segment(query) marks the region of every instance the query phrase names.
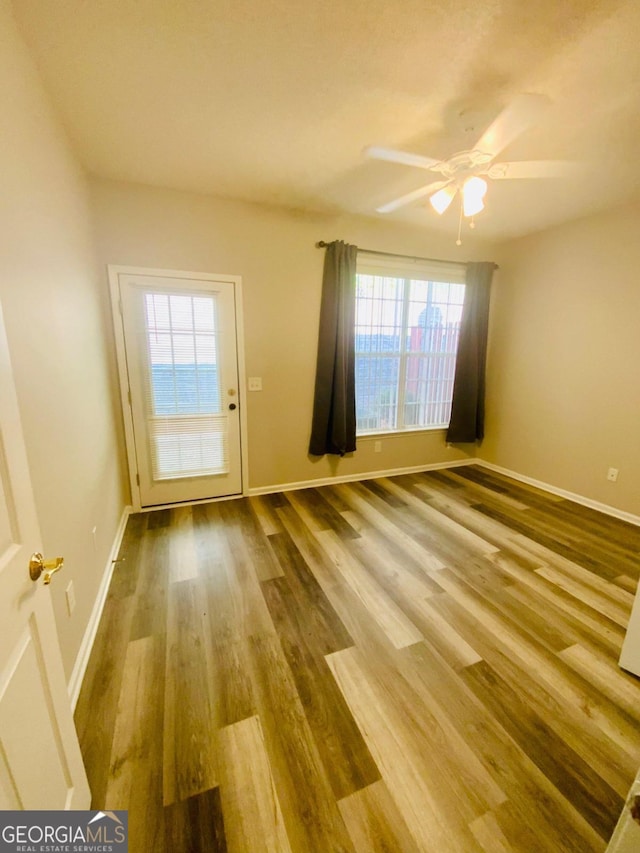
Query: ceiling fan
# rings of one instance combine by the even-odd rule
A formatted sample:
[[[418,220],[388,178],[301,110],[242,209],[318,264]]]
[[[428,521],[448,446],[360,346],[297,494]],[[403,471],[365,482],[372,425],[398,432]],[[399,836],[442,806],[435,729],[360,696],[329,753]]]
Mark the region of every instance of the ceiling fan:
[[[493,162],[501,151],[536,122],[551,102],[543,95],[528,93],[519,96],[506,107],[480,137],[472,149],[460,152],[443,161],[413,153],[375,146],[366,147],[363,152],[367,157],[416,167],[438,173],[443,177],[439,180],[425,185],[377,208],[378,213],[389,213],[427,196],[434,209],[440,214],[445,212],[459,191],[462,197],[461,216],[472,217],[484,208],[484,197],[488,188],[485,177],[492,180],[566,177],[575,173],[577,164],[566,161],[553,160],[502,162]]]

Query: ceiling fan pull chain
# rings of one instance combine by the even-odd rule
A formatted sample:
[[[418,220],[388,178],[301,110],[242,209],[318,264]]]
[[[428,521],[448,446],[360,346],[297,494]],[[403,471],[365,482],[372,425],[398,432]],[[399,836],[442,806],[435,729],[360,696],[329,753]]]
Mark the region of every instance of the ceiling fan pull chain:
[[[461,197],[459,218],[458,233],[456,243],[457,247],[462,245],[461,236],[461,229],[463,213],[463,202]]]

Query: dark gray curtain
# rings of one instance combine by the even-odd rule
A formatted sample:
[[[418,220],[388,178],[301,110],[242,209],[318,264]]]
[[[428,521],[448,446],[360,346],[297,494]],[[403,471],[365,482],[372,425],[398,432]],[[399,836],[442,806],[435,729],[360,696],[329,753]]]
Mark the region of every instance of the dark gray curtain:
[[[355,294],[357,247],[336,240],[326,246],[321,305],[313,417],[309,453],[313,455],[336,454],[341,456],[356,449],[355,384]]]
[[[495,263],[479,262],[467,264],[465,299],[463,308],[456,363],[451,417],[446,439],[450,443],[465,443],[481,441],[484,436],[485,375],[488,329],[490,290]]]

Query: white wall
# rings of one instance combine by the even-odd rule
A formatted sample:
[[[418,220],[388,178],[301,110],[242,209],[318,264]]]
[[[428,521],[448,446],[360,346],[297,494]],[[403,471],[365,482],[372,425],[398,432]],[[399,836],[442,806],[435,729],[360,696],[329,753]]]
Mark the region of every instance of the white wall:
[[[496,464],[635,515],[640,515],[640,244],[638,237],[640,202],[577,221],[504,245],[498,252],[500,267],[493,286],[487,385],[487,436],[478,455]],[[606,481],[608,467],[620,469],[618,483]]]
[[[314,247],[317,240],[343,239],[364,248],[449,259],[492,259],[492,247],[468,240],[458,250],[454,239],[421,229],[394,226],[390,221],[308,214],[187,193],[106,181],[92,180],[92,194],[98,252],[102,263],[240,275],[243,279],[247,376],[262,376],[264,391],[248,394],[249,450],[249,487],[262,488],[318,479],[466,459],[466,450],[446,448],[443,431],[383,437],[381,453],[373,453],[373,439],[360,439],[354,456],[311,458],[307,453],[311,422],[323,260],[324,252]]]
[[[95,265],[86,184],[50,106],[27,52],[15,28],[7,0],[0,0],[0,161],[2,168],[0,199],[0,299],[3,305],[45,556],[65,555],[65,570],[54,578],[51,589],[66,674],[71,674],[125,501],[116,426],[119,416],[108,364],[108,301]],[[77,605],[72,617],[67,616],[63,590],[72,579],[75,586]]]

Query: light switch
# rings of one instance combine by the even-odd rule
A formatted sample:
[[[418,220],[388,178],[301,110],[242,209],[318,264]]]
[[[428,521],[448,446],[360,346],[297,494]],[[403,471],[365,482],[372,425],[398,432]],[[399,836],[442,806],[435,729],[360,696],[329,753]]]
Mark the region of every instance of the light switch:
[[[262,377],[248,377],[248,391],[262,391]]]

